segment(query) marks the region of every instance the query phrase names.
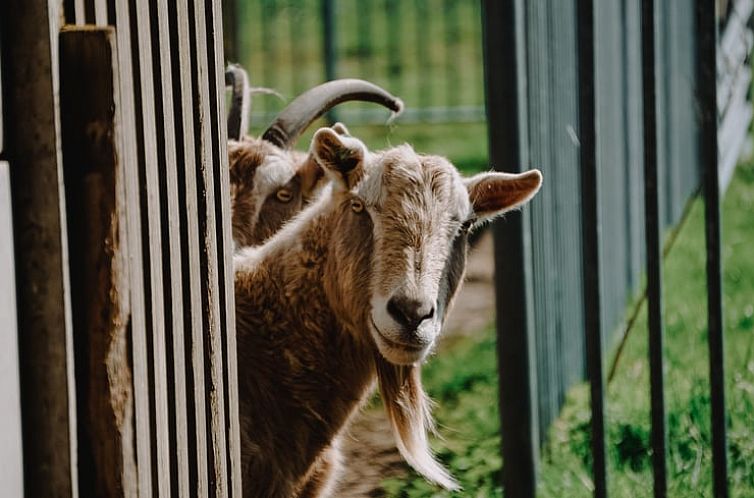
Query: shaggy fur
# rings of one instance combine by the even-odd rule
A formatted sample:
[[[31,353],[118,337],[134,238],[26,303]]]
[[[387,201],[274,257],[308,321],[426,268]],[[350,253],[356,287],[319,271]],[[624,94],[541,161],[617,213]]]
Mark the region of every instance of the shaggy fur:
[[[319,497],[331,492],[339,464],[338,443],[345,427],[377,381],[400,449],[407,461],[428,479],[453,490],[458,485],[433,458],[427,443],[427,430],[431,430],[430,406],[421,386],[420,363],[431,350],[465,271],[466,234],[476,223],[527,202],[539,188],[542,176],[536,171],[515,176],[498,173],[481,175],[464,183],[455,168],[443,158],[418,155],[408,146],[370,154],[361,142],[324,127],[314,136],[311,155],[333,181],[323,194],[260,247],[243,250],[234,258],[235,270],[240,406],[244,495],[250,497]],[[423,309],[420,319],[409,326],[394,305],[398,297]]]
[[[236,249],[258,245],[268,239],[317,195],[325,182],[324,172],[310,155],[301,152],[281,149],[265,140],[247,136],[240,141],[230,140],[228,144],[230,188],[233,239]],[[335,123],[332,128],[336,133],[345,136],[349,135],[347,128],[342,123]]]

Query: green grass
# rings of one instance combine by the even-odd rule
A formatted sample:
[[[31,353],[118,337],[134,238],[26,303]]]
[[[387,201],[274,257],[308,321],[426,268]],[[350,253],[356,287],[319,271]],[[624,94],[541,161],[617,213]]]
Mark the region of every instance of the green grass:
[[[711,497],[711,471],[705,269],[703,204],[697,200],[692,207],[688,219],[664,265],[666,392],[669,449],[668,462],[670,496]],[[723,203],[723,230],[726,379],[731,497],[754,497],[754,163],[740,165]],[[497,376],[493,330],[484,330],[478,343],[467,340],[429,362],[425,371],[425,385],[438,404],[435,413],[445,440],[433,440],[433,447],[466,489],[456,496],[503,496],[498,483],[502,463],[498,452]],[[607,425],[610,497],[650,497],[652,493],[646,315],[643,309],[623,353],[614,379],[607,389]],[[590,417],[588,387],[584,384],[571,388],[560,416],[551,428],[541,461],[538,497],[591,497]],[[387,480],[383,486],[390,497],[445,497],[453,494],[437,490],[415,475],[410,479]]]

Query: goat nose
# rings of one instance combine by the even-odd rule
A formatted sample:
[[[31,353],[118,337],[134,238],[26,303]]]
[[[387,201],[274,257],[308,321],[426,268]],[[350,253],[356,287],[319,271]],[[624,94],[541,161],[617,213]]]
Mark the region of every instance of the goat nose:
[[[415,330],[424,320],[431,319],[434,314],[434,306],[430,301],[411,298],[402,295],[398,295],[390,298],[387,304],[387,311],[398,323],[410,330]]]

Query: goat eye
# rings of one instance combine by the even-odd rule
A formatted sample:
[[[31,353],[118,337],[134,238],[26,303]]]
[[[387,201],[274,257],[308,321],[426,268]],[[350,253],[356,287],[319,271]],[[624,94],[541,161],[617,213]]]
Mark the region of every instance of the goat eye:
[[[278,190],[276,194],[277,199],[282,202],[286,203],[290,201],[292,199],[293,195],[291,191],[285,188],[281,188],[283,189]]]
[[[363,202],[359,199],[352,199],[351,202],[351,206],[352,210],[356,213],[360,213],[364,210],[364,206]]]

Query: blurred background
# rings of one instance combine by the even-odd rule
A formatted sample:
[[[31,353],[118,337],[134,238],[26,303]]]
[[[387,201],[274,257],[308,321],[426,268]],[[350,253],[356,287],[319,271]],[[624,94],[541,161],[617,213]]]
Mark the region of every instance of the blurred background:
[[[485,124],[480,2],[475,0],[421,0],[411,1],[387,0],[348,1],[296,0],[239,0],[229,3],[224,12],[226,31],[226,59],[240,63],[248,71],[252,86],[272,89],[280,95],[257,93],[254,98],[250,132],[255,135],[263,130],[288,101],[305,90],[330,79],[354,77],[368,80],[403,98],[407,108],[395,126],[384,126],[390,113],[373,105],[352,103],[340,106],[329,118],[344,121],[354,134],[364,139],[372,149],[410,141],[418,149],[448,156],[461,168],[471,171],[487,167],[486,129]],[[311,132],[300,141],[299,147],[306,149]]]

